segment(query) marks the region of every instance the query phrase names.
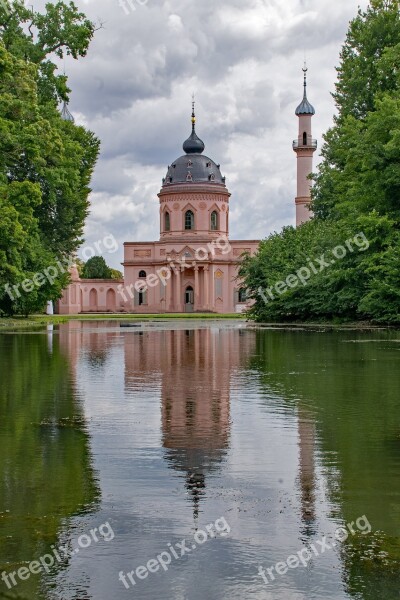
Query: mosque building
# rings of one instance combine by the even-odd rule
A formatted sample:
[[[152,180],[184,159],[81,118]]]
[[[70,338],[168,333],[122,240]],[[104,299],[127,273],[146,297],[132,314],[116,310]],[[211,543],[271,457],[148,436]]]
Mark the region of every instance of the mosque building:
[[[146,242],[125,242],[124,247],[124,281],[81,279],[76,268],[71,269],[71,283],[57,304],[56,311],[62,314],[117,312],[147,314],[206,312],[215,313],[241,313],[249,307],[245,291],[237,278],[242,256],[257,253],[260,240],[231,240],[229,234],[229,220],[230,194],[219,164],[204,154],[206,144],[197,136],[195,111],[193,102],[191,135],[183,144],[184,154],[172,162],[168,169],[158,196],[159,202],[160,237],[158,241]],[[313,156],[318,144],[312,137],[312,118],[315,112],[307,97],[306,67],[304,73],[304,97],[296,111],[299,121],[299,135],[292,145],[297,157],[297,194],[295,202],[297,226],[310,219],[311,183],[309,176],[312,171]],[[63,119],[74,120],[65,104],[61,112]]]

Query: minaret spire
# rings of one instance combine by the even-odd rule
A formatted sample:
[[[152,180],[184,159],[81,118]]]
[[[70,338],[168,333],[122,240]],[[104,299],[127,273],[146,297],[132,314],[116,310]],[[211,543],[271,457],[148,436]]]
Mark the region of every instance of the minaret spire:
[[[75,120],[68,108],[68,103],[65,101],[64,100],[63,105],[60,114],[61,114],[61,118],[66,121],[69,121],[73,123]]]
[[[306,61],[304,61],[304,66],[302,70],[303,70],[304,76],[304,98],[302,99],[306,100],[307,98],[307,74],[308,70]]]
[[[64,100],[63,103],[60,113],[63,120],[72,122],[74,124],[75,120],[68,107],[68,101]],[[67,80],[65,66],[65,57],[64,59],[64,70],[63,75],[65,79],[65,83]]]

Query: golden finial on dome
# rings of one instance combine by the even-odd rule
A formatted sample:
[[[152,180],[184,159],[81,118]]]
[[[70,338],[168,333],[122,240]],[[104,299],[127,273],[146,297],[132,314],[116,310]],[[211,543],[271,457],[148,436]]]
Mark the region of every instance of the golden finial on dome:
[[[195,109],[195,95],[193,92],[192,97],[192,122],[193,126],[194,126],[196,122]]]

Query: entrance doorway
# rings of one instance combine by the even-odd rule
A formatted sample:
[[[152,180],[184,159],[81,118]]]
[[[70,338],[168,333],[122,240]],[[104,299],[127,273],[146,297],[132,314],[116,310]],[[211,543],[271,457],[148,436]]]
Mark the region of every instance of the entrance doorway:
[[[184,301],[185,305],[185,312],[189,313],[194,311],[194,291],[192,286],[188,286],[185,291],[185,297]]]

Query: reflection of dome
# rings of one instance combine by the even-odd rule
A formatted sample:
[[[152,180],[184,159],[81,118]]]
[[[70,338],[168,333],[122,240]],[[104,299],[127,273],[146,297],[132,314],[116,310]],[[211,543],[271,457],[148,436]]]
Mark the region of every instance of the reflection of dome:
[[[217,470],[221,465],[224,462],[227,452],[226,448],[217,449],[185,448],[168,448],[165,453],[164,457],[174,470],[191,473],[196,472],[206,472],[211,473]]]
[[[185,473],[185,487],[193,506],[193,514],[195,521],[198,519],[201,500],[205,497],[206,491],[206,475],[216,471],[220,468],[226,456],[226,449],[186,448],[173,449],[169,448],[164,457],[172,469]]]

